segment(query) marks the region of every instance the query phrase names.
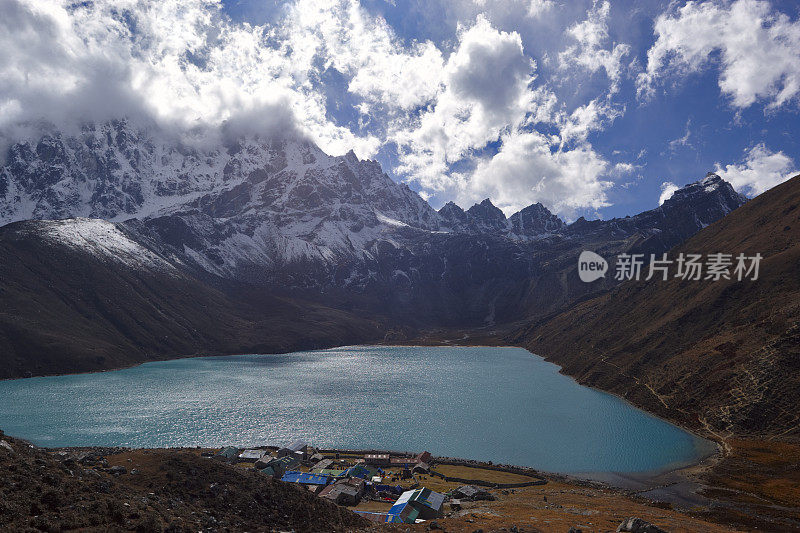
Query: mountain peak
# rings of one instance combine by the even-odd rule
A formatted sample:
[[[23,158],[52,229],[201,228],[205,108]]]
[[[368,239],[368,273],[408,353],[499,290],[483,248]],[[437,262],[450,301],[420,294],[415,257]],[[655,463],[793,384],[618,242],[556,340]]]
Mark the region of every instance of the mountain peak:
[[[502,211],[493,204],[489,198],[486,198],[478,204],[473,205],[466,212],[474,217],[493,219],[501,219],[505,220],[505,216]]]
[[[717,203],[726,214],[745,202],[746,198],[735,191],[731,184],[715,173],[709,171],[704,178],[689,184],[675,191],[671,198],[667,199],[662,207],[669,209],[681,204],[685,205],[690,204],[697,206],[709,202]]]
[[[353,150],[351,149],[344,155],[344,159],[349,162],[354,163],[354,164],[359,162],[359,160],[357,156]]]
[[[467,217],[470,225],[475,231],[491,232],[504,231],[508,229],[508,223],[503,212],[493,204],[488,197],[481,202],[470,207],[466,212]]]
[[[530,236],[553,232],[560,229],[564,226],[564,222],[557,216],[552,213],[542,204],[538,202],[526,207],[509,217],[512,227],[513,232],[520,235],[526,235]]]
[[[446,218],[451,218],[455,217],[461,220],[465,219],[466,215],[463,209],[452,201],[448,201],[443,207],[439,209],[438,213],[442,216]]]

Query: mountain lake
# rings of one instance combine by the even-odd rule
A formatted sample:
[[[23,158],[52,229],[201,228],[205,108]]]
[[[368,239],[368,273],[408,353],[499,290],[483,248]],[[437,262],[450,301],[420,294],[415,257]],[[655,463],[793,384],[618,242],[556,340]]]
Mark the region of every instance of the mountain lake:
[[[689,464],[712,452],[716,445],[637,409],[617,397],[581,385],[558,372],[558,367],[523,349],[512,347],[417,347],[357,346],[286,354],[191,358],[149,363],[117,371],[0,381],[0,430],[45,447],[82,446],[164,447],[282,445],[299,438],[319,447],[428,451],[438,455],[528,466],[546,471],[568,473],[650,473]]]

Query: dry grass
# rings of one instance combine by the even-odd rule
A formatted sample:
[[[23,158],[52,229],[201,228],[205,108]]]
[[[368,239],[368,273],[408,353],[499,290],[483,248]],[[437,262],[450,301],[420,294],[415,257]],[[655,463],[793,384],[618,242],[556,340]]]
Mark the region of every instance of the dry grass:
[[[728,507],[710,511],[709,516],[723,522],[735,521],[745,527],[764,529],[763,523],[756,522],[753,516],[770,516],[773,530],[778,531],[800,530],[800,454],[800,445],[780,442],[735,439],[728,442],[732,451],[702,478],[707,487],[705,493]]]
[[[585,532],[614,531],[623,519],[633,516],[640,517],[671,532],[705,532],[714,533],[734,530],[722,525],[709,523],[701,518],[688,516],[680,512],[651,505],[646,502],[632,499],[621,491],[584,486],[558,481],[550,481],[547,485],[505,490],[490,489],[496,501],[463,502],[463,511],[451,513],[449,504],[445,504],[446,517],[437,521],[446,531],[471,533],[479,529],[486,531],[508,531],[515,525],[519,531],[566,532],[571,527],[577,527]],[[527,476],[472,467],[439,465],[434,469],[449,476],[476,479],[497,483],[511,483],[531,480]],[[423,486],[439,492],[447,492],[461,485],[430,476],[418,477]],[[354,509],[361,511],[386,512],[392,505],[387,502],[364,502]],[[383,526],[394,531],[426,531],[427,524]]]
[[[585,532],[614,532],[622,520],[632,516],[640,517],[671,532],[695,532],[713,533],[735,531],[725,526],[715,524],[668,509],[664,509],[633,500],[618,491],[593,488],[554,481],[546,485],[506,491],[490,491],[497,496],[497,501],[479,502],[464,502],[464,510],[437,521],[446,531],[454,533],[471,533],[479,529],[486,531],[509,531],[514,525],[521,532],[532,532],[536,531],[564,533],[574,526]],[[393,531],[426,531],[427,524],[384,526]],[[376,505],[369,510],[378,510]],[[444,508],[449,512],[447,503]]]
[[[452,465],[437,465],[434,470],[449,477],[454,477],[480,480],[495,483],[520,483],[532,481],[536,479],[527,476],[508,472],[504,472],[481,468]]]

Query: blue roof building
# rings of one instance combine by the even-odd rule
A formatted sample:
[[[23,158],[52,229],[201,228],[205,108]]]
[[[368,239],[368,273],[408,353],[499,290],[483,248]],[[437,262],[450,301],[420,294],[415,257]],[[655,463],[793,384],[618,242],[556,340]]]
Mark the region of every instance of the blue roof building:
[[[319,485],[324,486],[328,485],[330,479],[328,476],[314,473],[306,473],[298,471],[287,471],[280,480],[286,482],[297,483],[305,485]]]
[[[426,519],[440,517],[442,514],[442,508],[445,496],[442,494],[434,492],[426,488],[411,490],[404,492],[391,508],[388,513],[389,516],[386,522],[403,523],[414,523],[417,518]]]
[[[345,470],[342,476],[347,477],[355,477],[363,479],[371,479],[372,475],[371,471],[365,467],[360,465],[356,465]]]

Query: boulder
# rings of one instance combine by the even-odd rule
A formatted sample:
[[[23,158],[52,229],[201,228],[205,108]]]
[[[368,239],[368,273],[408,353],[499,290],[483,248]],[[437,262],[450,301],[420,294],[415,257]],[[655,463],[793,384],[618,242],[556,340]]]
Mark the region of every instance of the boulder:
[[[617,528],[617,533],[625,532],[632,533],[666,533],[666,531],[642,519],[634,517],[632,517],[623,521]]]
[[[494,496],[484,488],[473,485],[462,485],[453,491],[452,494],[456,498],[474,501],[485,500],[495,500]]]
[[[113,466],[106,471],[111,474],[117,476],[122,475],[127,473],[127,469],[123,466]]]

